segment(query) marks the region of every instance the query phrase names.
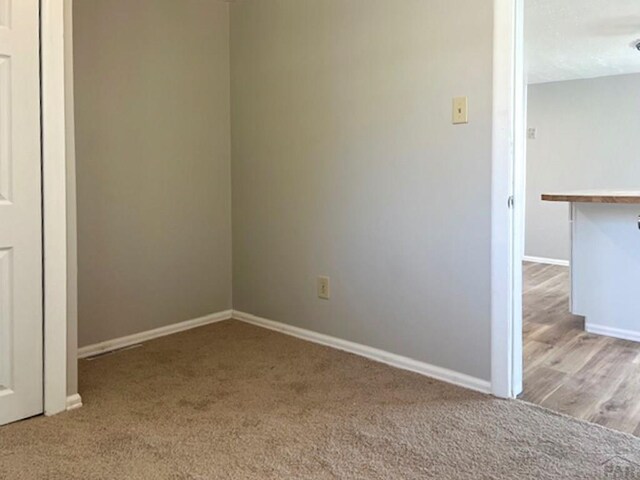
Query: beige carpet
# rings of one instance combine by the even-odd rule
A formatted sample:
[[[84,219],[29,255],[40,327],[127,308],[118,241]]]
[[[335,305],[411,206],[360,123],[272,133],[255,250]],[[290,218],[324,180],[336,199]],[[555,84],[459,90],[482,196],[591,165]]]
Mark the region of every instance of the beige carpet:
[[[557,415],[522,402],[498,400],[333,350],[231,320],[157,340],[138,348],[80,363],[81,391],[85,405],[82,409],[51,418],[38,418],[0,428],[0,479],[289,479],[579,479],[640,478],[640,469],[627,461],[640,463],[640,439]],[[625,467],[638,477],[615,477],[612,469]]]

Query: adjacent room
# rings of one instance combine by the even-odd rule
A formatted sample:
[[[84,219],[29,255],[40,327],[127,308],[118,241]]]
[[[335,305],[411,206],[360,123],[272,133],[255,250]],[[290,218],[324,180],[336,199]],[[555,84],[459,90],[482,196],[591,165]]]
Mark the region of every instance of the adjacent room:
[[[637,1],[611,0],[604,10],[599,2],[528,2],[525,14],[527,28],[526,45],[529,68],[526,188],[527,194],[524,281],[524,399],[560,412],[630,433],[640,434],[640,327],[638,286],[640,281],[640,233],[638,229],[640,170],[640,63],[639,15]]]
[[[639,72],[582,66],[529,71],[528,179],[524,402],[510,381],[519,374],[500,352],[516,352],[501,331],[514,331],[513,268],[519,269],[523,258],[511,245],[520,197],[513,191],[518,143],[526,134],[513,120],[523,105],[516,92],[524,90],[522,0],[0,0],[0,479],[438,479],[607,479],[640,473],[640,413],[634,396],[640,392],[640,355],[633,342],[585,332],[580,309],[568,310],[569,260],[575,269],[576,250],[571,248],[568,206],[540,201],[540,195],[583,189],[638,188]],[[602,23],[600,37],[640,58],[629,37],[640,36],[639,14],[628,3],[622,19]],[[573,1],[564,13],[577,20],[586,9]],[[633,235],[637,235],[637,205],[617,205],[634,218]],[[625,245],[636,268],[640,243]],[[547,14],[553,1],[527,0]],[[636,270],[628,274],[630,291],[640,283]],[[630,302],[622,311],[638,316],[640,305]],[[583,277],[603,285],[593,271]]]

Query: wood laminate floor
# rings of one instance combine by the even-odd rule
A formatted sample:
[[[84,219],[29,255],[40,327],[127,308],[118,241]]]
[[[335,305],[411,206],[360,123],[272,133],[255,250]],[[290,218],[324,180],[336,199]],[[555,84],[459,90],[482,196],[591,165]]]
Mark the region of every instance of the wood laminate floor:
[[[640,343],[589,334],[584,331],[584,319],[569,313],[570,280],[568,268],[524,262],[524,391],[522,399],[568,415],[640,436]]]

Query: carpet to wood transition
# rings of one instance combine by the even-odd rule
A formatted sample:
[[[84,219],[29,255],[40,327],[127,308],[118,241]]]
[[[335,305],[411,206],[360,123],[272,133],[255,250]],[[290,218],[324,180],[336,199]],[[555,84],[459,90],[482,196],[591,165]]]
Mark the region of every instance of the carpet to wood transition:
[[[234,321],[227,321],[152,341],[142,347],[80,362],[80,387],[85,407],[51,418],[41,417],[0,428],[0,478],[7,479],[384,479],[610,479],[615,468],[640,466],[640,439],[562,416],[519,401],[502,401],[349,354]]]

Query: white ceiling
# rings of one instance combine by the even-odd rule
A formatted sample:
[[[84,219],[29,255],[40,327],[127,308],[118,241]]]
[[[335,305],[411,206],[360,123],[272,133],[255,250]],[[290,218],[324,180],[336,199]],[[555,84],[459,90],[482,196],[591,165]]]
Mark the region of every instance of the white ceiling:
[[[526,0],[525,18],[526,30],[525,37],[528,77],[529,83],[538,83],[635,73],[640,73],[640,52],[634,47],[640,40],[640,0]]]

